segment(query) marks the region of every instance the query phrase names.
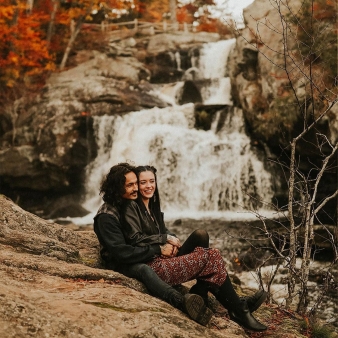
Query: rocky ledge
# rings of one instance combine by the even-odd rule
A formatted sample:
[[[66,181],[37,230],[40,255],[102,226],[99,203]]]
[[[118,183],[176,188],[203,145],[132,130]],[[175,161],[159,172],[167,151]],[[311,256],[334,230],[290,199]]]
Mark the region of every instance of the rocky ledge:
[[[3,195],[0,195],[1,214],[0,223],[0,337],[7,337],[163,337],[228,337],[259,337],[254,333],[247,332],[228,319],[226,311],[210,296],[212,307],[215,314],[208,326],[204,327],[189,319],[186,315],[162,301],[149,295],[145,287],[137,281],[110,270],[106,270],[101,267],[98,252],[99,247],[95,234],[91,231],[74,231],[57,224],[48,222],[23,210]],[[268,331],[264,333],[263,337],[305,337],[300,333],[300,320],[293,315],[273,305],[263,305],[254,315],[269,326]],[[189,283],[181,288],[183,293],[188,289]]]

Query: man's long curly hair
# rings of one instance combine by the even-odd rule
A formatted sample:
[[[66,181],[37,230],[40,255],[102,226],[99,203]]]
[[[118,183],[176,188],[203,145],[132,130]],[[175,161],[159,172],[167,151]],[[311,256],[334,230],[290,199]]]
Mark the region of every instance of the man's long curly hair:
[[[122,196],[125,192],[125,185],[126,179],[125,175],[129,173],[135,171],[135,167],[127,163],[119,163],[111,168],[109,172],[103,180],[101,184],[100,190],[100,194],[105,202],[119,209],[122,205],[123,201],[124,200]]]

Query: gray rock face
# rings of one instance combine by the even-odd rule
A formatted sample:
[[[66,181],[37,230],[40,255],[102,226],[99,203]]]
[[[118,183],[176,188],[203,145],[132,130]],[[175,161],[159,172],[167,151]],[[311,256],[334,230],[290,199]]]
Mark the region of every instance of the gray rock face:
[[[295,52],[298,48],[298,44],[292,38],[292,34],[288,34],[288,52],[295,57],[297,68],[287,56],[285,65],[283,54],[284,47],[283,36],[283,28],[280,15],[289,16],[291,11],[296,14],[303,2],[299,0],[293,0],[286,2],[263,0],[256,0],[244,10],[245,27],[237,38],[235,47],[229,56],[228,69],[231,80],[234,103],[243,108],[245,116],[257,138],[267,141],[273,146],[277,147],[280,143],[288,145],[288,139],[292,133],[297,133],[298,123],[302,123],[302,116],[297,109],[290,109],[284,113],[288,121],[284,124],[292,127],[285,131],[285,138],[278,138],[275,133],[269,134],[269,125],[264,115],[279,109],[279,102],[289,102],[292,108],[294,101],[294,94],[289,85],[288,77],[283,69],[286,65],[294,84],[298,98],[301,102],[306,101],[304,86],[309,81],[302,74],[306,67],[301,60],[297,61]],[[331,123],[338,119],[334,111],[328,118]],[[334,129],[328,130],[324,127],[323,131],[335,135]],[[276,129],[274,125],[272,120],[271,126]],[[287,2],[288,8],[284,6]]]
[[[258,131],[259,127],[264,121],[263,114],[268,112],[274,101],[280,96],[286,85],[288,80],[283,72],[278,66],[282,61],[279,56],[283,49],[282,36],[278,33],[282,28],[278,11],[274,8],[274,3],[268,0],[256,0],[244,10],[245,27],[237,38],[235,47],[230,54],[228,63],[229,75],[231,79],[232,91],[234,102],[243,109],[245,116],[258,138],[264,139],[270,141],[269,136]],[[288,2],[293,6],[299,6],[301,1],[295,0]],[[268,27],[270,23],[274,23],[275,31]],[[289,95],[292,93],[284,93]]]
[[[295,92],[301,105],[307,109],[307,116],[311,116],[311,105],[307,102],[311,99],[306,96],[305,85],[309,83],[305,75],[307,64],[296,58],[299,45],[292,38],[292,34],[288,33],[288,52],[292,57],[283,58],[283,29],[281,19],[281,15],[289,16],[291,11],[296,14],[304,1],[294,0],[285,2],[265,0],[256,0],[244,10],[245,26],[236,40],[236,44],[229,57],[228,70],[231,81],[232,94],[235,105],[242,108],[251,133],[254,139],[265,147],[267,143],[273,154],[278,156],[282,153],[281,149],[287,149],[292,137],[299,134],[303,130],[304,122],[304,112],[297,107],[293,91],[283,67],[287,68],[293,81]],[[316,132],[312,131],[307,134],[304,142],[298,142],[297,151],[304,157],[300,157],[300,166],[307,176],[315,179],[314,170],[316,166],[321,167],[324,148],[317,145],[317,132],[325,135],[335,143],[337,139],[337,123],[338,117],[336,105],[316,127]],[[329,171],[325,174],[324,181],[326,182],[320,190],[318,198],[321,199],[335,191],[337,187],[337,176],[335,172]],[[326,210],[327,214],[334,214],[333,210],[337,209],[334,202]],[[335,222],[332,218],[324,216],[325,222]],[[313,77],[317,82],[317,78],[321,74],[317,74]],[[287,191],[287,187],[283,186],[281,191]],[[287,155],[283,160],[288,163]],[[296,59],[295,64],[289,60]],[[280,14],[278,10],[278,3],[280,7]],[[315,64],[312,71],[316,71]],[[331,99],[335,97],[331,94]]]
[[[84,167],[96,156],[96,145],[94,140],[92,124],[92,116],[105,114],[112,115],[156,106],[163,107],[167,105],[149,92],[153,88],[148,84],[149,72],[139,61],[132,57],[125,58],[119,57],[112,59],[103,54],[94,51],[85,61],[76,67],[60,73],[56,73],[51,76],[41,94],[27,102],[29,98],[21,99],[8,113],[0,116],[2,128],[0,138],[0,158],[1,162],[0,175],[2,182],[2,191],[15,199],[20,195],[22,205],[29,208],[35,203],[41,207],[41,202],[47,204],[61,196],[81,191],[83,183]],[[79,202],[79,196],[73,200],[73,204]],[[75,214],[80,217],[85,212]]]

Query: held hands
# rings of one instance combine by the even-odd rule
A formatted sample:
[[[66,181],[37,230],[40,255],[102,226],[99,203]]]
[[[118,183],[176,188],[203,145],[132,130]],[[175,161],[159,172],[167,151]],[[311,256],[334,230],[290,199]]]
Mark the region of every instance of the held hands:
[[[181,247],[181,244],[179,238],[176,237],[171,235],[167,235],[167,243],[168,243],[179,248]]]
[[[163,258],[167,258],[174,257],[177,255],[178,251],[178,247],[168,243],[164,244],[165,245],[160,246],[161,250],[161,254]]]
[[[167,258],[175,257],[177,255],[178,251],[178,250],[181,246],[180,240],[176,237],[171,235],[167,235],[167,243],[161,246],[160,245],[161,251],[161,253],[162,257]]]

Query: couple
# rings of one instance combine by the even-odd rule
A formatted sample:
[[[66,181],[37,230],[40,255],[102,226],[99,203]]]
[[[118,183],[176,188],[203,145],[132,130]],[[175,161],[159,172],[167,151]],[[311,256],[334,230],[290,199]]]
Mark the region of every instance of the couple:
[[[259,291],[251,297],[240,298],[236,293],[227,274],[224,262],[218,250],[209,248],[209,236],[205,230],[195,230],[182,245],[177,237],[168,230],[165,226],[160,206],[159,194],[156,182],[156,168],[149,166],[134,167],[126,163],[120,163],[111,168],[101,185],[100,193],[105,203],[100,208],[94,219],[94,230],[101,245],[101,256],[105,262],[107,268],[114,270],[143,282],[151,294],[167,302],[186,313],[190,318],[203,325],[207,325],[212,316],[212,311],[206,307],[209,291],[214,294],[216,298],[228,311],[230,318],[245,328],[256,331],[266,330],[266,326],[257,321],[251,314],[259,307],[266,298],[267,294],[263,291]],[[172,287],[193,279],[197,280],[196,284],[190,289],[189,293],[184,296]]]

